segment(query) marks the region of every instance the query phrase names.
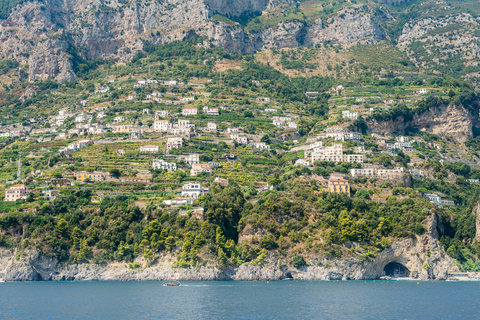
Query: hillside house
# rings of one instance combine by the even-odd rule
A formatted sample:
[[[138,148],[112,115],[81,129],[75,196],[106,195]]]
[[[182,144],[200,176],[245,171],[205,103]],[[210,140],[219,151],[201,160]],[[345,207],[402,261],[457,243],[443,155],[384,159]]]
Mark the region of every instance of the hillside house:
[[[349,111],[350,110],[344,110],[346,111],[342,111],[342,117],[345,118],[351,119],[355,120],[358,119],[358,113]]]
[[[167,152],[172,149],[175,148],[177,149],[183,146],[183,138],[179,138],[175,137],[173,138],[169,138],[167,139],[166,150]]]
[[[197,107],[186,107],[182,109],[182,115],[185,116],[191,116],[196,115],[198,114],[198,110]]]
[[[152,164],[153,170],[158,169],[170,171],[176,171],[177,169],[177,164],[172,162],[172,163],[166,161],[162,159],[154,159]]]
[[[15,201],[19,199],[26,199],[27,196],[26,196],[29,191],[27,186],[23,184],[16,184],[5,190],[5,201],[11,201],[9,202]]]
[[[352,169],[351,168],[350,173],[353,178],[360,177],[365,177],[374,176],[374,169],[372,168],[367,168],[363,169],[364,168],[360,169]]]
[[[195,182],[191,182],[193,183],[187,183],[182,187],[182,191],[181,196],[185,198],[190,198],[197,199],[210,191],[206,188],[202,187],[201,183]]]
[[[159,118],[168,118],[169,116],[169,112],[164,110],[157,110],[159,111],[155,111],[155,119],[157,120]]]
[[[204,107],[203,110],[203,111],[205,115],[209,115],[218,116],[219,114],[219,108]]]
[[[378,169],[377,172],[377,176],[381,177],[385,177],[402,175],[404,171],[404,168],[402,167],[397,167],[393,169]]]
[[[295,166],[303,166],[307,167],[310,166],[310,162],[308,160],[302,159],[298,159],[297,161],[296,159]]]
[[[101,172],[95,172],[77,172],[75,176],[77,181],[84,181],[88,179],[91,181],[104,181],[105,179],[105,174]]]
[[[217,177],[214,180],[214,182],[219,184],[224,187],[228,186],[229,182],[229,180],[228,179],[224,179]]]
[[[154,123],[154,131],[159,132],[167,132],[172,128],[172,124],[167,120],[155,120]]]
[[[204,172],[208,174],[212,174],[213,171],[210,165],[205,163],[194,163],[193,165],[192,163],[192,168],[190,172],[191,177],[192,176],[196,176],[199,174]]]
[[[207,126],[207,130],[212,132],[216,132],[217,131],[217,127],[216,123],[212,122],[208,122]]]
[[[334,178],[330,178],[328,182],[328,188],[329,192],[334,193],[345,193],[350,194],[350,187],[348,181],[344,179]]]
[[[157,146],[148,145],[146,146],[141,146],[140,148],[140,152],[143,153],[158,153],[159,151],[159,147]]]

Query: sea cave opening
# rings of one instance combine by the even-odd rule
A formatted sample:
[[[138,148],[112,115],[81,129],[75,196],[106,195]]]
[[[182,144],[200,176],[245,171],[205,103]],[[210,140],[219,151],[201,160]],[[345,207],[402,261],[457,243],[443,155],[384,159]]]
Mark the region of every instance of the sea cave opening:
[[[408,277],[410,276],[410,272],[408,268],[401,264],[397,262],[390,262],[384,267],[384,271],[386,276],[395,277]]]

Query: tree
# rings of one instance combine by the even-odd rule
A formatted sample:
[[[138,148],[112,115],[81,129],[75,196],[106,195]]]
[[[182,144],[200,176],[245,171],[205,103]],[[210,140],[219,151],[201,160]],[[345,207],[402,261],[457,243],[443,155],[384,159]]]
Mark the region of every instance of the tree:
[[[83,234],[81,230],[77,227],[75,227],[72,232],[71,237],[73,241],[73,244],[76,249],[79,249],[81,240],[83,239]]]
[[[263,236],[260,242],[260,246],[268,250],[273,249],[278,247],[278,245],[275,241],[272,234],[268,234]]]
[[[236,243],[238,236],[238,232],[237,227],[241,217],[241,212],[243,211],[246,201],[240,187],[235,183],[230,183],[227,187],[223,188],[217,184],[213,184],[211,192],[204,196],[201,202],[204,207],[206,218],[207,221],[220,227],[223,233],[228,239],[233,239]]]
[[[61,218],[58,222],[56,228],[57,231],[61,236],[66,237],[69,235],[69,228],[68,224],[65,219]]]
[[[111,168],[109,172],[111,176],[118,179],[121,175],[121,173],[119,169],[113,168],[112,170]]]
[[[171,251],[175,245],[175,240],[173,236],[170,236],[166,238],[165,242],[165,246],[167,249],[167,250]]]
[[[149,266],[154,262],[155,256],[153,250],[149,249],[144,249],[144,258],[146,262],[147,266]]]
[[[243,114],[245,118],[253,118],[254,116],[253,117],[253,112],[249,110],[245,110]]]
[[[300,269],[302,267],[307,265],[307,264],[303,256],[302,255],[298,255],[294,257],[292,263],[295,268]]]

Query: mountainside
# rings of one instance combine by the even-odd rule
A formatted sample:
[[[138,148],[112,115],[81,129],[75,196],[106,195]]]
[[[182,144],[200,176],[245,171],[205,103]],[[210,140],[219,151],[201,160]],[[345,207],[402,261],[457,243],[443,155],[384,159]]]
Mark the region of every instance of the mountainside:
[[[453,272],[480,272],[480,95],[477,84],[480,73],[480,8],[477,0],[381,0],[244,0],[138,0],[0,1],[0,280],[75,280],[222,279],[247,280],[310,279],[376,279],[381,278],[450,279]]]
[[[75,79],[74,55],[78,55],[84,59],[114,59],[118,62],[126,62],[146,45],[165,43],[190,37],[194,35],[206,36],[204,45],[214,44],[234,53],[248,53],[267,48],[282,48],[311,47],[325,43],[342,44],[367,43],[374,44],[385,39],[407,54],[410,61],[418,67],[450,73],[456,72],[460,76],[473,80],[478,76],[477,63],[480,52],[477,41],[479,36],[478,19],[467,8],[471,1],[457,2],[464,7],[434,1],[414,1],[412,5],[401,3],[401,7],[387,6],[398,2],[355,4],[347,3],[340,5],[327,1],[263,0],[235,1],[198,0],[129,2],[116,0],[107,2],[94,0],[72,1],[49,0],[44,2],[25,2],[14,7],[6,19],[0,22],[0,53],[6,59],[15,59],[24,64],[29,64],[29,80],[54,78],[60,81],[70,81]]]

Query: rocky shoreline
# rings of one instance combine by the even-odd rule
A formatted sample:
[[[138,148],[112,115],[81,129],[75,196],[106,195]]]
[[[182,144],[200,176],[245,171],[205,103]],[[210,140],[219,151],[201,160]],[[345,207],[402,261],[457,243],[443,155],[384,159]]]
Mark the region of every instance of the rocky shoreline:
[[[196,268],[171,268],[176,258],[169,256],[165,256],[152,266],[147,268],[129,269],[127,263],[112,263],[107,265],[58,263],[57,259],[48,257],[33,249],[27,250],[18,256],[16,252],[5,249],[0,249],[0,278],[9,281],[101,281],[156,280],[203,281],[226,280],[249,281],[271,281],[292,278],[296,280],[361,280],[380,279],[384,274],[384,269],[387,264],[394,262],[405,266],[409,270],[411,279],[426,280],[446,280],[449,271],[458,271],[455,260],[447,256],[443,248],[436,237],[437,219],[436,215],[432,215],[427,224],[429,228],[426,234],[410,239],[405,239],[397,242],[380,252],[373,258],[369,259],[353,257],[342,259],[330,259],[323,257],[308,256],[307,260],[310,265],[297,269],[290,265],[282,265],[279,269],[278,262],[279,258],[272,252],[269,256],[268,263],[263,267],[247,263],[238,267],[221,270],[213,266]]]

